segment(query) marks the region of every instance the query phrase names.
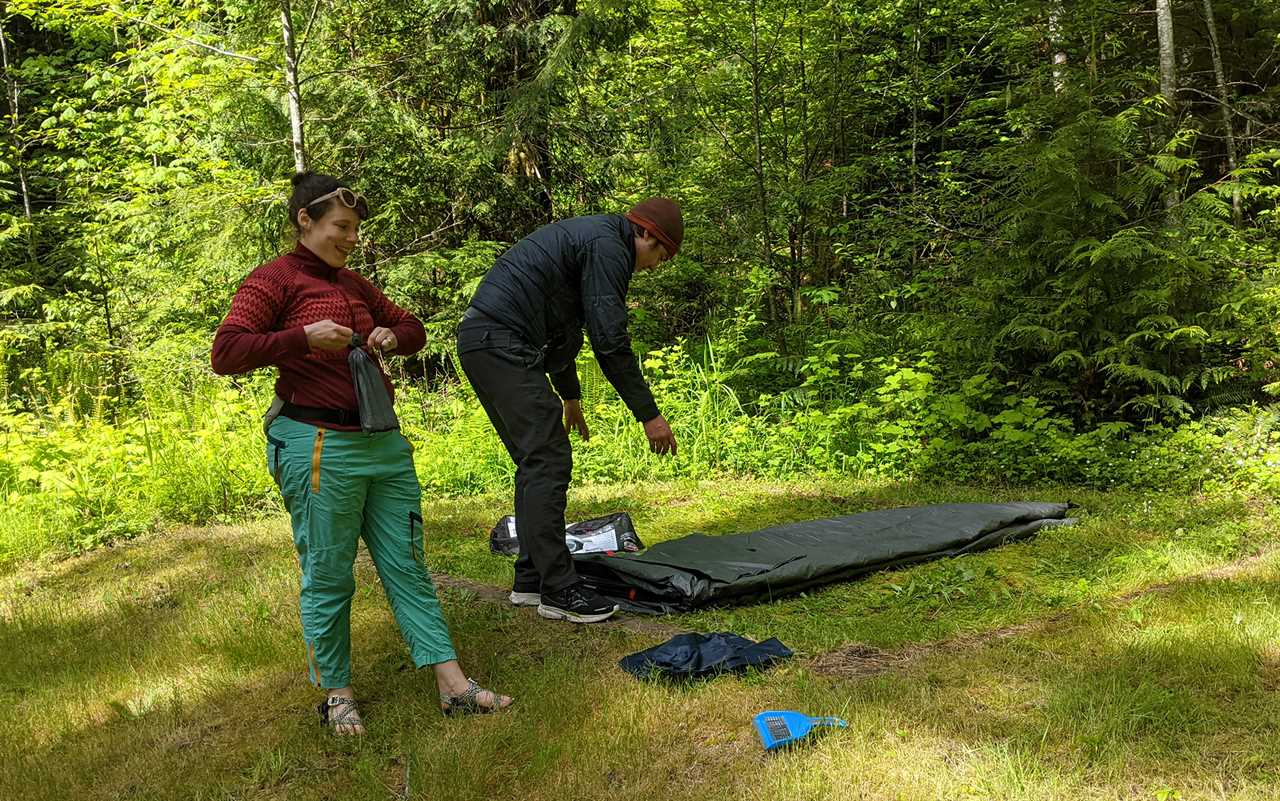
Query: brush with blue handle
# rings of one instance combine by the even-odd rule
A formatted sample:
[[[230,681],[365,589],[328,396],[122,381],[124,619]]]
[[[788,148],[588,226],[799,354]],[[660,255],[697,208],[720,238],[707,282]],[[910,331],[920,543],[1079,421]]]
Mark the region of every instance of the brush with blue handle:
[[[754,722],[765,749],[770,751],[789,746],[808,736],[820,727],[844,728],[848,725],[846,721],[835,717],[812,717],[796,711],[780,710],[762,711],[754,717]]]

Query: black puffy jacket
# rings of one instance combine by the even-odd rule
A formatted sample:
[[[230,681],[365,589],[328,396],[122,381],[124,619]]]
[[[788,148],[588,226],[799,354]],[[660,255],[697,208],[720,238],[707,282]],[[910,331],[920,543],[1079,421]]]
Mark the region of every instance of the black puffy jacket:
[[[502,253],[478,287],[470,306],[544,355],[543,366],[562,399],[579,399],[582,395],[574,361],[583,343],[582,332],[584,324],[601,369],[637,419],[644,423],[660,414],[642,374],[628,334],[627,290],[635,268],[634,227],[622,215],[599,215],[572,218],[543,226]]]

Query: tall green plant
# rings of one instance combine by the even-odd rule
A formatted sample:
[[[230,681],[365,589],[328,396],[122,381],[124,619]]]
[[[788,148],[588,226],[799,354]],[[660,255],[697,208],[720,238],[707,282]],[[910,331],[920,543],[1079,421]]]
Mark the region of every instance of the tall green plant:
[[[1111,116],[1091,109],[1056,129],[991,153],[991,164],[1008,176],[996,184],[987,212],[1002,245],[972,259],[969,268],[977,292],[962,308],[981,317],[979,332],[989,336],[988,369],[1069,410],[1084,423],[1119,417],[1149,419],[1186,416],[1199,396],[1236,375],[1235,325],[1215,313],[1247,277],[1235,259],[1244,245],[1230,219],[1230,208],[1221,195],[1208,190],[1178,193],[1183,199],[1172,209],[1164,204],[1173,187],[1185,187],[1200,176],[1196,161],[1187,155],[1195,133],[1184,130],[1168,141],[1150,138],[1158,112],[1148,103]]]

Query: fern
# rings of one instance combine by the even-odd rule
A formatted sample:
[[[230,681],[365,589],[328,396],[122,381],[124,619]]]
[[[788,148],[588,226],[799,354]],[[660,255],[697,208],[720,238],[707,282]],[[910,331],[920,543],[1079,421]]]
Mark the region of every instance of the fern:
[[[1140,386],[1163,390],[1169,393],[1180,393],[1183,387],[1180,380],[1176,377],[1168,375],[1157,370],[1137,365],[1112,362],[1104,365],[1103,371],[1114,378]]]

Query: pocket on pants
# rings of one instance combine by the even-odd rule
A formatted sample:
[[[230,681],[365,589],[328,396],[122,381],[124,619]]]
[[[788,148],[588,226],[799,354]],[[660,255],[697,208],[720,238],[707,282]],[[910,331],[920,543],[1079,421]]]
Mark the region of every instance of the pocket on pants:
[[[279,489],[281,485],[280,475],[281,471],[282,457],[281,451],[287,448],[287,443],[267,433],[267,464],[268,470]]]
[[[539,367],[543,364],[545,357],[544,351],[533,347],[511,333],[492,329],[461,327],[458,332],[457,343],[459,356],[465,359],[470,354],[482,351],[501,360],[523,369],[531,369]]]
[[[465,324],[459,328],[457,335],[457,351],[462,355],[479,350],[489,349],[493,347],[492,343],[493,333],[491,329],[474,327],[470,327]]]
[[[417,512],[410,511],[408,515],[408,534],[410,549],[410,555],[413,561],[421,565],[425,564],[425,554],[426,544],[422,516]]]

